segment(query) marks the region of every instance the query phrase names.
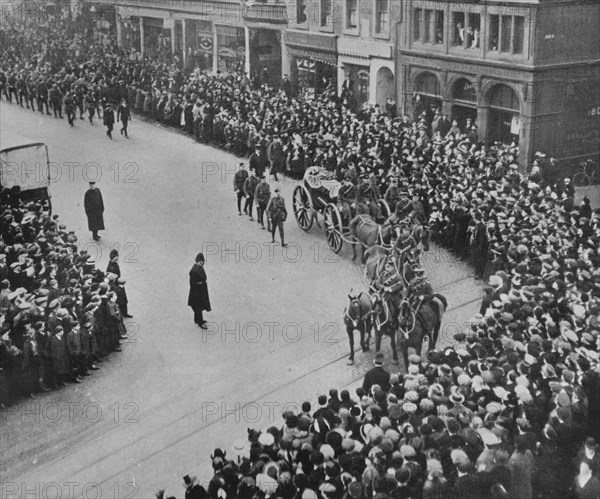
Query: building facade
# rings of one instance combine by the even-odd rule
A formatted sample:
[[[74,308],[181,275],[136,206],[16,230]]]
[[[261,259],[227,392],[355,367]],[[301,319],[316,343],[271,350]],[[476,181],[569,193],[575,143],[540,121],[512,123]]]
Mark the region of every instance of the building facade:
[[[395,59],[396,30],[394,24],[400,20],[402,2],[393,0],[346,0],[340,4],[340,15],[342,23],[338,43],[338,57],[339,67],[338,71],[339,91],[345,85],[353,86],[357,109],[365,103],[376,104],[385,109],[387,101],[396,100]]]
[[[438,108],[465,129],[468,122],[477,125],[480,140],[490,143],[495,141],[514,142],[520,146],[520,165],[529,164],[536,150],[543,151],[568,164],[600,155],[600,36],[600,3],[586,0],[514,0],[477,2],[406,0],[403,4],[403,22],[398,23],[398,92],[402,110],[408,114],[425,109],[429,113]]]
[[[101,10],[109,6],[114,8],[114,20],[118,45],[126,49],[133,48],[149,56],[170,60],[176,57],[188,68],[198,67],[206,71],[232,72],[242,70],[254,76],[261,82],[276,84],[280,82],[286,59],[283,34],[288,18],[286,4],[280,1],[270,0],[263,2],[244,2],[237,0],[200,1],[196,0],[96,0],[87,4],[87,8]]]
[[[107,9],[113,8],[118,42],[124,48],[133,47],[149,55],[161,57],[176,56],[188,67],[199,66],[202,70],[227,72],[242,69],[260,81],[276,85],[288,74],[296,92],[308,98],[330,86],[340,94],[352,96],[356,110],[364,103],[384,105],[396,102],[399,111],[414,116],[417,111],[432,114],[437,109],[456,120],[462,129],[475,124],[482,142],[513,142],[520,146],[520,164],[527,165],[538,150],[570,163],[600,155],[600,2],[593,0],[402,0],[96,0],[90,5],[102,12],[101,25],[106,28]]]

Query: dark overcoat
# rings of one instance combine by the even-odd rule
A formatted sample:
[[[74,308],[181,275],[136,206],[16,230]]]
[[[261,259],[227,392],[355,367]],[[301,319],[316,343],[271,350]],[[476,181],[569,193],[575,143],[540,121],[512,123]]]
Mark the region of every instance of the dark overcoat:
[[[86,193],[84,199],[84,204],[85,210],[88,220],[88,227],[90,231],[104,230],[103,212],[104,208],[102,195],[99,189],[89,189]]]
[[[188,304],[194,311],[198,310],[205,311],[211,311],[207,282],[207,277],[203,266],[199,264],[195,264],[189,272],[189,279],[190,287],[188,300]]]

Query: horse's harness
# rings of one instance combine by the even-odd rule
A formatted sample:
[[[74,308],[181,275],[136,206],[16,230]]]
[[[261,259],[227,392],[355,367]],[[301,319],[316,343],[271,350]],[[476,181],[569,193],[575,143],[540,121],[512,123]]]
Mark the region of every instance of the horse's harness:
[[[345,313],[346,317],[354,323],[364,322],[370,313],[370,311],[368,308],[365,314],[356,319],[352,318],[349,313],[349,308],[346,308],[346,312]],[[355,305],[358,309],[360,315],[360,309],[361,305],[360,298],[361,297],[363,293],[361,293],[358,297],[351,300],[351,305],[356,302],[356,305]]]
[[[375,313],[375,322],[377,330],[381,330],[382,327],[389,322],[390,318],[389,307],[386,300],[383,297],[381,293],[377,292],[376,295],[380,303],[385,316],[385,318],[382,322],[380,318],[381,313]]]

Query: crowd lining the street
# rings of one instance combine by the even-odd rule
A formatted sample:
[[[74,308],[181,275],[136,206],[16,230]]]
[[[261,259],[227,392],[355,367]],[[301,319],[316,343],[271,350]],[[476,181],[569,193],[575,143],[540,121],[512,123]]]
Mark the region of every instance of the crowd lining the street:
[[[374,106],[354,113],[351,94],[338,96],[332,86],[310,102],[294,96],[286,81],[279,89],[253,83],[245,74],[186,74],[176,66],[88,43],[72,27],[59,25],[50,39],[43,30],[13,29],[0,31],[3,96],[10,98],[21,93],[22,82],[11,92],[11,81],[31,79],[42,113],[50,98],[44,96],[47,87],[93,96],[94,103],[127,101],[139,113],[181,129],[205,143],[226,147],[242,157],[250,153],[255,175],[283,173],[299,178],[307,166],[320,166],[338,179],[357,183],[356,200],[371,203],[383,195],[393,210],[406,208],[405,194],[412,198],[412,216],[423,216],[429,223],[432,239],[473,264],[477,276],[488,280],[479,314],[468,331],[457,333],[453,346],[421,356],[413,355],[405,373],[386,374],[380,365],[369,375],[353,401],[345,390],[320,399],[316,413],[305,403],[300,414],[284,413],[282,426],[249,433],[248,446],[212,455],[214,475],[206,490],[186,476],[186,497],[217,497],[309,499],[534,497],[598,497],[600,462],[596,441],[600,436],[599,312],[600,308],[600,217],[587,200],[577,207],[570,179],[556,178],[557,165],[539,152],[527,177],[517,167],[518,145],[480,142],[475,123],[465,133],[419,99],[415,99],[413,116],[398,118]],[[83,310],[94,303],[109,307],[116,297],[87,264],[87,256],[68,251],[73,238],[34,207],[15,207],[10,215],[22,230],[24,217],[37,230],[24,231],[5,258],[12,273],[17,254],[30,254],[32,275],[52,278],[70,290],[70,267],[79,263],[84,284],[79,293]],[[90,326],[62,302],[59,308],[67,311],[64,324],[79,324],[81,332]],[[36,291],[9,278],[12,300],[19,300],[17,286],[34,295]],[[2,236],[6,245],[14,227],[3,219]],[[117,345],[119,337],[115,326],[104,336]]]
[[[3,208],[0,218],[0,371],[0,404],[9,405],[23,396],[34,398],[36,393],[63,386],[69,382],[80,383],[83,377],[98,369],[97,364],[111,352],[121,350],[120,345],[127,333],[123,318],[129,317],[125,281],[121,276],[118,251],[112,250],[105,274],[96,267],[96,263],[85,248],[79,251],[75,234],[60,223],[58,215],[50,215],[47,204],[41,201],[24,203],[20,198],[19,188],[3,189],[0,195]]]

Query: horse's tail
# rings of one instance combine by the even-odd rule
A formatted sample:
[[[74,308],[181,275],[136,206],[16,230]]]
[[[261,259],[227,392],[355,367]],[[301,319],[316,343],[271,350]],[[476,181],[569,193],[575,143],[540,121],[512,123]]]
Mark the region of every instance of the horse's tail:
[[[440,309],[440,315],[444,313],[447,309],[448,308],[448,304],[447,300],[443,295],[435,293],[433,297],[433,301],[437,302]]]
[[[448,305],[447,299],[443,295],[439,294],[434,294],[432,301],[435,303],[438,309],[438,315],[437,319],[431,338],[432,342],[431,347],[435,348],[439,335],[441,327],[443,315],[447,309]]]

